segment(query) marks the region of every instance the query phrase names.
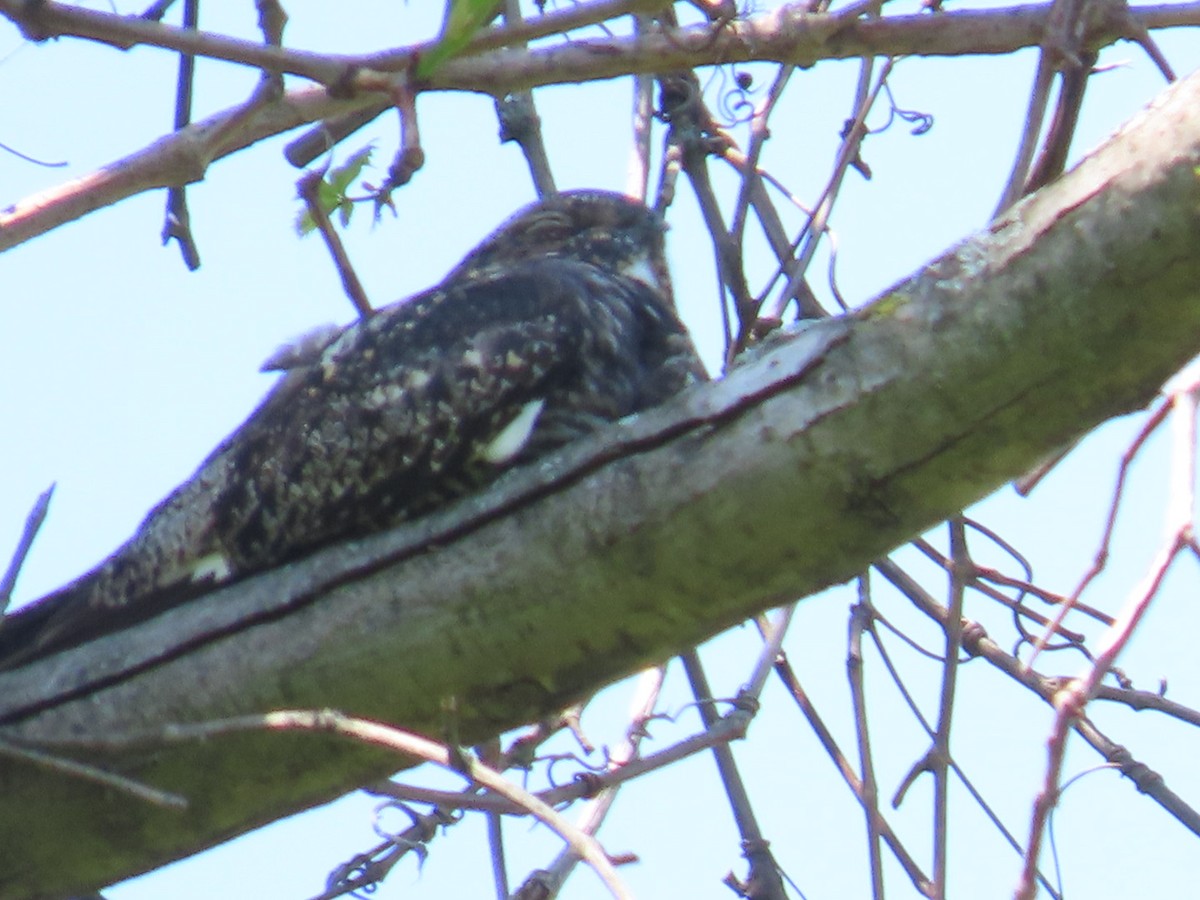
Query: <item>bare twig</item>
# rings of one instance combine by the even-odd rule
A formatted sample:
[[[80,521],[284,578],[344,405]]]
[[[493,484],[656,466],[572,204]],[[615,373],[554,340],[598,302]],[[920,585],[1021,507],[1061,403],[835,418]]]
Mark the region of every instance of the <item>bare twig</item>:
[[[973,574],[963,521],[960,516],[949,523],[951,555],[953,563],[949,588],[950,603],[947,615],[946,639],[938,723],[929,762],[934,781],[934,879],[939,899],[947,896],[947,875],[949,828],[948,808],[949,798],[949,770],[952,757],[950,747],[950,735],[962,638],[962,623],[963,603],[966,586]]]
[[[236,152],[263,139],[353,105],[353,101],[333,101],[322,88],[291,93],[277,101],[253,102],[228,109],[161,139],[134,154],[112,162],[84,176],[21,200],[0,212],[0,252],[87,214],[144,191],[202,180],[210,162]]]
[[[144,44],[310,78],[335,90],[337,100],[324,90],[292,91],[276,103],[266,103],[227,134],[208,133],[212,127],[246,112],[243,107],[222,113],[74,182],[22,201],[0,215],[0,251],[140,191],[198,181],[212,161],[265,138],[305,123],[387,105],[419,47],[387,54],[345,56],[294,51],[51,2],[29,4],[13,0],[0,0],[0,14],[17,23],[33,39],[71,35],[125,47]],[[843,58],[880,54],[944,55],[1009,53],[1042,41],[1047,15],[1043,4],[975,12],[967,11],[840,22],[836,16],[806,16],[790,7],[725,25],[714,38],[708,25],[674,34],[574,42],[563,47],[490,53],[449,60],[422,89],[480,91],[495,95],[544,84],[584,81],[724,62],[767,60],[810,64],[820,58]],[[1131,20],[1146,28],[1175,27],[1200,23],[1200,2],[1130,10]],[[1090,24],[1085,41],[1093,47],[1126,35],[1127,23],[1104,19]],[[336,141],[336,134],[320,138],[320,151]],[[607,7],[627,10],[635,4],[622,3]]]
[[[203,739],[245,731],[265,730],[330,732],[362,742],[387,748],[405,756],[431,762],[452,770],[504,798],[524,812],[540,820],[566,841],[596,872],[615,898],[630,897],[603,851],[592,837],[581,833],[549,805],[506,779],[489,767],[465,754],[454,752],[444,744],[372,721],[346,716],[335,711],[280,710],[260,715],[249,715],[198,723],[171,725],[150,734],[115,736],[86,742],[89,746],[124,747],[162,740],[178,741]]]
[[[531,89],[514,92],[496,100],[496,110],[500,125],[500,142],[514,141],[520,147],[528,165],[537,195],[544,198],[556,194],[557,190],[541,131],[541,123]],[[504,0],[504,19],[506,26],[513,27],[523,22],[519,0]]]
[[[435,809],[427,815],[415,815],[410,812],[413,822],[408,828],[369,850],[356,856],[331,872],[327,879],[327,890],[316,896],[311,900],[329,900],[370,887],[382,881],[399,862],[411,851],[423,852],[424,844],[435,836],[439,828],[443,829],[456,823],[458,819],[440,809]],[[470,787],[467,792],[475,792],[477,787]]]
[[[141,15],[141,17],[151,21],[160,21],[174,4],[176,0],[155,0]]]
[[[714,247],[720,303],[725,337],[725,357],[727,367],[739,350],[736,336],[743,331],[739,323],[755,320],[758,305],[750,295],[744,272],[741,250],[727,230],[707,166],[708,155],[722,155],[734,141],[717,126],[704,102],[699,80],[693,71],[660,78],[660,103],[663,116],[669,123],[668,143],[678,148],[680,165],[692,185]],[[734,330],[725,296],[730,300],[739,328]]]
[[[263,35],[264,42],[271,46],[281,47],[283,32],[288,20],[287,14],[278,0],[255,0],[255,4],[258,14],[258,25]]]
[[[788,281],[767,312],[768,319],[781,319],[787,304],[798,295],[821,238],[826,231],[836,198],[847,171],[859,159],[862,142],[867,135],[866,118],[886,83],[894,64],[891,58],[884,62],[873,89],[869,89],[872,67],[870,59],[862,63],[857,99],[852,118],[847,121],[842,143],[828,180],[805,226],[793,245],[796,249],[791,259],[784,267]]]
[[[718,769],[742,842],[743,853],[750,865],[746,883],[754,886],[754,896],[766,900],[786,900],[786,894],[776,861],[760,828],[731,750],[727,744],[717,744],[713,750]],[[715,726],[717,719],[715,712],[706,701],[713,697],[696,650],[692,650],[681,656],[702,719],[707,727]]]
[[[312,171],[302,176],[297,183],[298,193],[305,203],[315,226],[322,236],[333,259],[345,291],[360,318],[365,319],[373,315],[373,310],[337,231],[320,203],[319,188],[323,175],[323,171]]]
[[[662,4],[657,0],[599,0],[594,2],[571,6],[502,28],[486,30],[476,36],[464,51],[463,55],[514,45],[523,45],[529,41],[594,25],[625,14],[652,11]],[[289,144],[285,150],[285,156],[292,165],[302,168],[386,111],[388,105],[379,103],[358,111],[329,119]],[[422,45],[411,49],[371,55],[363,58],[363,64],[394,71],[411,64],[414,56],[426,50],[430,45]]]
[[[661,9],[661,0],[583,5],[575,15],[547,15],[517,30],[493,29],[472,43],[462,57],[450,61],[433,75],[424,89],[465,89],[494,94],[542,84],[593,80],[622,74],[682,70],[696,66],[769,60],[808,66],[822,59],[843,59],[873,56],[1005,54],[1042,43],[1050,15],[1044,4],[946,12],[935,17],[922,14],[864,18],[805,13],[799,6],[785,6],[713,29],[708,23],[662,35],[573,42],[566,46],[528,52],[480,53],[484,48],[501,47],[641,9],[650,12]],[[0,0],[0,14],[14,22],[31,41],[70,35],[126,48],[144,44],[308,78],[335,88],[353,87],[358,70],[403,73],[429,44],[365,55],[322,54],[277,48],[203,32],[192,32],[134,17],[98,12],[47,0],[34,4],[13,0]],[[1148,29],[1194,26],[1200,21],[1200,2],[1142,7],[1088,19],[1082,43],[1093,48],[1133,34],[1134,27]]]
[[[634,76],[631,133],[632,137],[626,183],[626,193],[644,200],[648,197],[653,113],[653,93],[655,81],[651,75],[641,74]],[[634,26],[638,33],[643,33],[648,29],[650,18],[643,16],[636,16]]]
[[[416,109],[416,93],[404,84],[397,84],[393,89],[393,97],[400,121],[400,146],[388,172],[388,180],[379,193],[386,198],[394,188],[407,184],[414,173],[423,167],[426,158],[421,144]]]
[[[509,897],[507,862],[504,848],[503,819],[500,813],[493,811],[485,812],[487,828],[487,840],[495,893],[498,900],[505,900]],[[481,760],[496,771],[504,771],[506,760],[498,737],[494,737],[475,749]]]
[[[1200,815],[1170,790],[1161,775],[1133,758],[1127,749],[1109,739],[1084,717],[1073,722],[1074,730],[1108,762],[1117,764],[1123,774],[1134,782],[1140,792],[1151,797],[1188,829],[1200,836]],[[1017,658],[1001,649],[978,622],[966,620],[963,625],[963,648],[971,655],[982,659],[1053,706],[1063,683],[1061,679],[1049,677],[1030,670]],[[922,612],[945,628],[947,609],[935,600],[889,559],[876,561],[875,567]]]
[[[1022,878],[1017,893],[1018,900],[1031,900],[1036,890],[1031,873],[1036,867],[1046,822],[1057,801],[1067,740],[1072,724],[1082,717],[1085,708],[1131,638],[1155,597],[1172,563],[1184,550],[1200,556],[1193,529],[1195,501],[1197,411],[1200,406],[1200,367],[1194,362],[1164,388],[1171,409],[1174,438],[1170,500],[1166,512],[1166,534],[1163,543],[1139,585],[1135,587],[1120,615],[1105,635],[1090,668],[1058,690],[1054,699],[1056,711],[1055,725],[1048,743],[1049,751],[1045,780],[1035,803]]]
[[[618,771],[637,757],[641,740],[647,736],[646,724],[654,714],[664,681],[665,667],[656,667],[644,671],[639,678],[630,705],[630,724],[626,731],[626,740],[609,754],[606,768],[609,772]],[[579,861],[579,856],[568,847],[547,867],[530,875],[522,886],[522,890],[534,882],[547,892],[546,896],[556,896]],[[576,827],[586,834],[596,834],[616,799],[618,786],[614,785],[602,790],[588,802],[576,819]],[[516,896],[525,896],[519,889]]]
[[[877,629],[870,633],[880,658],[914,718],[933,742],[937,739],[937,730],[926,718],[902,679]],[[948,756],[947,765],[1009,846],[1019,855],[1024,851],[1022,845],[1006,826],[953,757]],[[905,791],[922,771],[925,760],[920,760],[911,770],[897,791],[893,802],[897,804],[901,801]],[[898,587],[904,594],[910,591],[923,595],[924,603],[944,609],[931,596],[909,579],[903,588]],[[1042,886],[1054,900],[1058,900],[1059,894],[1044,875],[1039,872],[1039,880]],[[906,643],[915,646],[910,639],[895,630],[876,610],[875,615],[876,622],[886,625]],[[876,563],[881,572],[895,573],[900,571],[890,559]],[[973,623],[963,622],[963,630],[976,627]]]
[[[778,612],[773,622],[769,620],[765,614],[758,616],[756,620],[764,645],[756,661],[754,669],[739,695],[739,701],[744,702],[748,699],[758,702],[766,682],[774,670],[781,656],[783,643],[791,624],[797,604],[791,604]]]
[[[869,588],[869,582],[864,575],[858,579],[859,599],[852,608],[848,636],[847,669],[850,685],[859,754],[860,778],[859,800],[865,813],[867,828],[867,841],[872,883],[872,897],[878,900],[884,898],[878,794],[870,743],[863,669],[862,634],[872,627]]]
[[[766,141],[770,135],[768,121],[795,70],[794,66],[781,66],[764,100],[755,108],[750,120],[751,139],[746,154],[742,182],[732,214],[730,231],[740,249],[744,238],[744,231],[752,196],[759,194],[762,180],[758,166],[760,157]]]
[[[10,602],[18,576],[34,540],[43,523],[48,511],[49,504],[56,486],[52,484],[37,497],[27,516],[20,538],[4,575],[0,580],[0,627],[2,627],[2,618]]]
[[[1079,46],[1079,36],[1073,33],[1085,20],[1081,14],[1086,0],[1054,0],[1046,26],[1047,30],[1040,54],[1023,131],[1011,174],[998,202],[993,218],[1001,214],[1026,193],[1029,172],[1032,165],[1038,139],[1041,133],[1052,85],[1062,52],[1068,49],[1073,56]]]
[[[1119,508],[1131,466],[1148,439],[1167,418],[1172,409],[1171,402],[1164,402],[1152,412],[1129,446],[1123,451],[1118,468],[1118,475],[1100,545],[1089,568],[1072,594],[1061,606],[1058,612],[1033,647],[1033,651],[1027,664],[1031,668],[1037,656],[1046,645],[1051,634],[1057,633],[1062,622],[1094,579],[1105,570],[1109,556]]]
[[[855,772],[852,764],[841,750],[831,732],[813,705],[811,699],[804,690],[786,657],[780,653],[775,666],[775,671],[795,701],[840,774],[861,805],[864,797],[862,781]],[[918,891],[924,896],[930,897],[933,888],[928,878],[909,854],[889,824],[875,805],[868,807],[864,803],[864,809],[874,822],[874,826]]]
[[[188,808],[188,799],[177,794],[160,790],[121,775],[90,765],[32,748],[18,746],[6,741],[0,741],[0,754],[16,758],[50,771],[102,785],[145,802],[170,809],[181,810]]]
[[[753,715],[751,711],[737,708],[718,720],[713,727],[677,742],[673,745],[655,753],[631,759],[620,767],[606,772],[589,774],[588,778],[539,792],[538,798],[550,805],[555,806],[595,794],[670,765],[695,754],[711,750],[716,745],[743,738]],[[481,810],[512,814],[523,814],[524,810],[504,798],[432,789],[388,781],[364,788],[369,792],[413,802],[428,803],[449,809]]]
[[[190,216],[188,211],[185,186],[177,185],[169,188],[162,239],[164,245],[171,240],[176,240],[187,269],[194,271],[200,267],[200,257],[190,225]],[[188,54],[180,54],[176,91],[176,97],[173,128],[178,131],[190,123],[195,65],[195,56]],[[183,28],[197,30],[199,0],[184,0]]]

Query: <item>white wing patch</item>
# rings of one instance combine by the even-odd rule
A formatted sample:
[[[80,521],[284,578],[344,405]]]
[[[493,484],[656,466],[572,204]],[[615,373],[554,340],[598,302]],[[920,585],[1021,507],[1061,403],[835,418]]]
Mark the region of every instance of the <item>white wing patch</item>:
[[[501,430],[481,452],[482,459],[498,466],[509,462],[517,456],[526,444],[545,405],[545,399],[539,399],[525,404],[515,417]]]
[[[207,581],[218,582],[226,581],[234,572],[227,557],[219,552],[213,552],[195,561],[191,569],[191,581],[195,583]]]

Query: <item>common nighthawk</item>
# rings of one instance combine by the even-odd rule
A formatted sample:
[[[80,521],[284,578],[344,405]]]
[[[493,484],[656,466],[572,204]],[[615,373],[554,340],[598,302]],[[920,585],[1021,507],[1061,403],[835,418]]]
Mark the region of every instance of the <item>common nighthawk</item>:
[[[466,256],[440,285],[274,359],[268,367],[287,370],[257,410],[211,454],[194,475],[151,511],[132,538],[98,567],[36,604],[9,617],[0,629],[0,669],[54,651],[158,611],[188,594],[293,560],[325,545],[378,531],[431,510],[493,478],[501,471],[609,422],[662,402],[705,373],[675,309],[663,249],[664,224],[658,215],[625,195],[575,191],[533,205],[515,215]]]

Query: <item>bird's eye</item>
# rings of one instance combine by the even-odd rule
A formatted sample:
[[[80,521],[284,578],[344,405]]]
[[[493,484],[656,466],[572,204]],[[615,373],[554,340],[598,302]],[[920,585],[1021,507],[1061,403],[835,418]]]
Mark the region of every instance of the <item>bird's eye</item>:
[[[529,239],[536,242],[549,244],[561,242],[573,233],[572,220],[562,212],[547,210],[544,214],[532,219],[528,224],[526,234]]]

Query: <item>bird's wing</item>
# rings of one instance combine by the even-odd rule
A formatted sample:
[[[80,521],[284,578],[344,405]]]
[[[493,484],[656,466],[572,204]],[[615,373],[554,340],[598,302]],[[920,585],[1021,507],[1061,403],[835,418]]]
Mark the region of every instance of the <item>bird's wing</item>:
[[[373,532],[429,510],[481,484],[520,454],[518,446],[496,456],[496,442],[576,366],[585,300],[571,294],[577,282],[555,276],[568,267],[558,263],[543,273],[528,265],[511,274],[491,273],[401,302],[346,330],[314,360],[289,370],[255,412],[209,456],[192,477],[151,511],[133,537],[98,567],[34,606],[12,615],[0,631],[0,664],[7,665],[14,645],[25,643],[41,654],[158,613],[216,584],[287,562],[332,542]]]

